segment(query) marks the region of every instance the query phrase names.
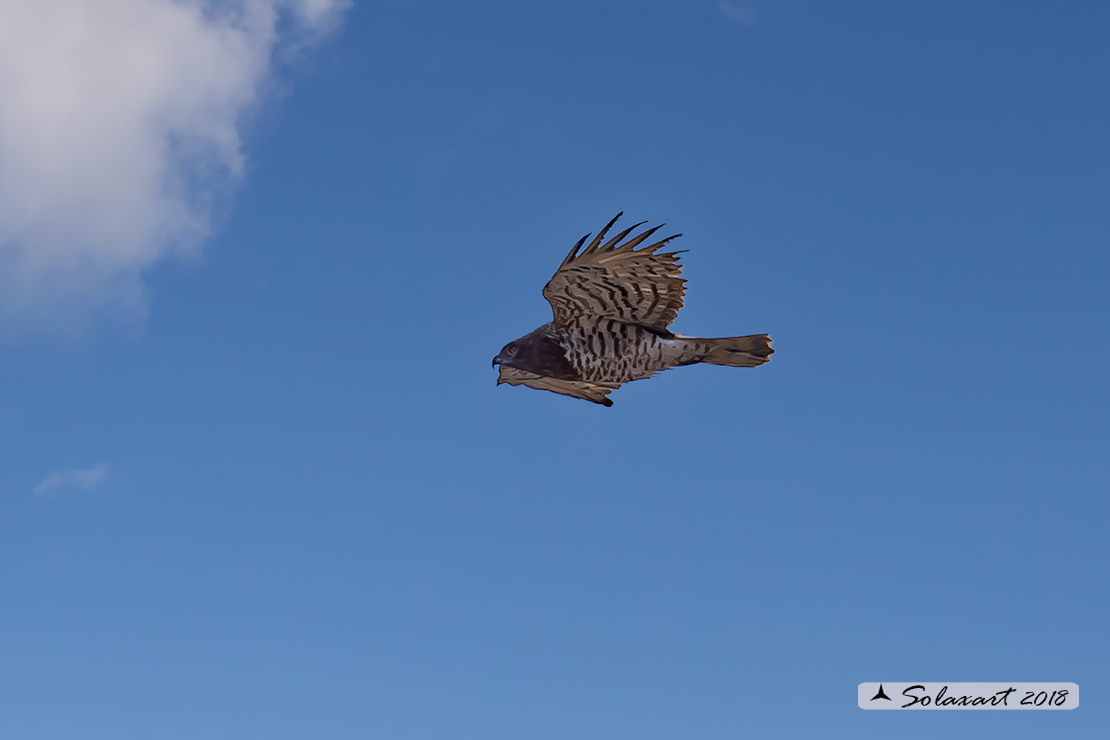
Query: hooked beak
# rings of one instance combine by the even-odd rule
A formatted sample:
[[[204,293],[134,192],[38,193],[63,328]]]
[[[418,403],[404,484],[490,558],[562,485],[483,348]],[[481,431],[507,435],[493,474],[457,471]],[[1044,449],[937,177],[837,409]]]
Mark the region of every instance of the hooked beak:
[[[496,356],[495,358],[494,356],[492,363],[492,367],[496,367],[501,364],[500,356]]]

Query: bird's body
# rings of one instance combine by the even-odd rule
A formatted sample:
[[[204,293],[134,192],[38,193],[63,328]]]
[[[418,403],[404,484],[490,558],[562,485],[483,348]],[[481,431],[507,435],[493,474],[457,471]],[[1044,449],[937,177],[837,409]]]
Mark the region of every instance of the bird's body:
[[[696,357],[708,351],[708,347],[697,347],[698,340],[680,335],[651,331],[639,325],[605,318],[570,322],[563,334],[563,341],[568,359],[579,377],[586,381],[624,383],[649,377],[653,374],[674,366],[696,362]],[[553,325],[549,324],[544,327],[550,332]]]
[[[581,398],[609,406],[608,393],[624,383],[648,377],[671,367],[701,362],[744,367],[764,364],[772,352],[767,334],[706,340],[673,333],[667,328],[682,305],[685,281],[679,277],[678,252],[657,253],[673,236],[637,251],[635,247],[661,227],[651,228],[621,245],[621,241],[640,224],[625,230],[604,244],[600,243],[617,218],[613,219],[581,254],[577,254],[589,235],[578,242],[543,291],[555,314],[554,320],[504,347],[493,363],[500,366],[498,384],[523,385]]]

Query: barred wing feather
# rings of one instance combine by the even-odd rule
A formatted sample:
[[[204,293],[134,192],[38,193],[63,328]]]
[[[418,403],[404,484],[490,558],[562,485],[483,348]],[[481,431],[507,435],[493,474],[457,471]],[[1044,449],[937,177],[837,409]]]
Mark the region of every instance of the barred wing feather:
[[[612,406],[613,402],[606,397],[610,392],[620,387],[620,383],[602,383],[561,379],[538,375],[506,365],[501,365],[498,384],[521,385],[587,400],[606,406]]]
[[[562,327],[585,318],[605,318],[643,326],[658,331],[665,331],[675,318],[683,303],[685,281],[680,276],[681,267],[678,256],[682,251],[659,253],[659,249],[679,235],[671,236],[638,250],[634,249],[663,226],[650,228],[625,242],[620,242],[643,223],[624,230],[603,244],[604,236],[622,214],[618,214],[579,254],[579,250],[589,237],[584,237],[576,244],[543,291],[543,295],[552,304],[555,327]]]

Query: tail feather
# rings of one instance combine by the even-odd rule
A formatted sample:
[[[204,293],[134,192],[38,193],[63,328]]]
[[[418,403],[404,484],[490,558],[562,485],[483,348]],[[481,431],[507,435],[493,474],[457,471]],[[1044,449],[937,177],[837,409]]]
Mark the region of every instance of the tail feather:
[[[771,347],[771,337],[765,334],[736,337],[697,339],[699,357],[697,361],[718,365],[738,367],[754,367],[768,362],[770,355],[775,352]]]

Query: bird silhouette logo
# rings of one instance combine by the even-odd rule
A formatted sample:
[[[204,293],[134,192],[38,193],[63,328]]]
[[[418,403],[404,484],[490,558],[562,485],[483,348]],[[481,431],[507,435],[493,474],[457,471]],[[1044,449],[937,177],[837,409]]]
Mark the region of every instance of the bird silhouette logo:
[[[890,697],[885,694],[882,683],[879,688],[879,689],[874,697],[872,697],[871,701],[874,701],[878,699],[883,699],[889,701],[893,701]]]

